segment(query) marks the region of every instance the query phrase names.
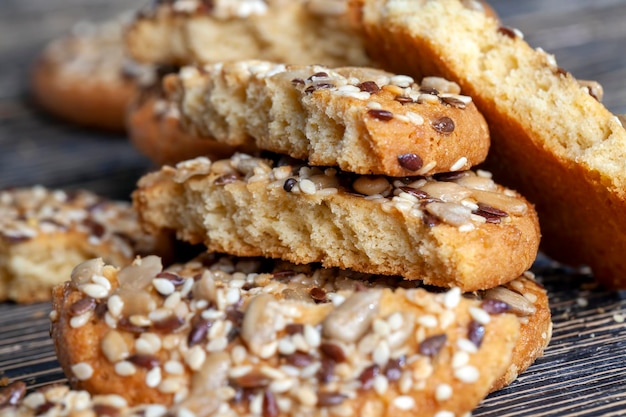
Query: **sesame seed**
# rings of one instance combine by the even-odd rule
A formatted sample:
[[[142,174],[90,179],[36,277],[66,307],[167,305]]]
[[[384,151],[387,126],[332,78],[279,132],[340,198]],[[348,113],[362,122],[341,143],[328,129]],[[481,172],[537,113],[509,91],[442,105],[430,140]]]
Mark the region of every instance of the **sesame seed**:
[[[185,362],[193,371],[197,371],[201,368],[204,363],[206,359],[206,352],[201,346],[197,345],[192,347],[189,351],[186,352],[185,357]]]
[[[93,314],[93,311],[89,311],[87,312],[77,316],[72,317],[70,320],[70,327],[75,328],[79,328],[85,325],[91,318]]]
[[[448,399],[452,397],[453,391],[452,387],[449,385],[444,383],[440,383],[436,388],[435,395],[436,400],[440,402]]]
[[[91,378],[94,372],[93,367],[89,364],[84,362],[80,362],[71,366],[71,370],[74,375],[77,379],[82,381],[87,380]]]
[[[452,367],[455,368],[460,368],[468,364],[470,359],[468,353],[464,351],[458,351],[453,355],[452,362]]]
[[[368,101],[365,108],[377,110],[381,110],[382,109],[382,105],[378,102],[372,101]]]
[[[132,375],[136,373],[136,368],[134,364],[128,361],[119,361],[121,362],[117,362],[114,366],[114,369],[115,373],[121,376],[128,376]]]
[[[468,161],[466,157],[461,157],[450,167],[450,171],[457,171],[462,169]]]
[[[132,325],[142,327],[146,327],[151,325],[152,321],[147,317],[143,315],[136,314],[129,317],[129,321]]]
[[[437,327],[438,323],[437,319],[434,315],[430,315],[426,314],[428,315],[423,315],[419,317],[418,316],[417,323],[427,328],[432,328]]]
[[[387,336],[390,332],[391,330],[389,324],[385,321],[381,319],[375,319],[372,324],[372,327],[377,336],[383,337]]]
[[[146,375],[145,382],[148,387],[154,388],[158,386],[160,384],[161,380],[161,368],[157,366],[147,372]]]
[[[161,340],[157,334],[151,333],[142,333],[139,338],[135,342],[135,348],[138,353],[147,355],[157,353],[161,348]]]
[[[157,404],[150,404],[145,407],[143,411],[144,411],[144,417],[162,417],[167,412],[167,408],[165,406]]]
[[[419,126],[423,124],[424,122],[424,118],[420,115],[414,112],[413,112],[408,111],[405,115],[409,120],[412,123]]]
[[[229,288],[226,293],[226,300],[227,304],[231,305],[235,304],[239,301],[241,297],[240,294],[240,290],[237,288]]]
[[[443,410],[438,412],[433,416],[436,417],[455,417],[455,414],[452,412]]]
[[[289,391],[295,384],[295,380],[293,379],[283,378],[285,379],[275,380],[270,383],[269,388],[272,392],[279,393],[283,393]]]
[[[316,348],[320,346],[321,342],[321,335],[319,331],[314,327],[310,325],[304,325],[304,337],[307,344],[312,348]]]
[[[179,378],[166,378],[159,384],[158,388],[159,392],[164,393],[174,393],[178,391],[182,386],[181,382]]]
[[[477,381],[480,375],[478,369],[470,365],[466,365],[454,370],[454,374],[457,379],[463,382],[468,383],[472,383]]]
[[[152,283],[155,289],[162,295],[166,296],[172,294],[175,290],[175,285],[169,279],[161,278],[156,278],[152,280]]]
[[[278,351],[283,355],[289,355],[295,352],[296,348],[294,344],[291,340],[290,338],[286,337],[279,339],[278,346]]]
[[[171,361],[168,361],[164,364],[163,369],[168,373],[174,375],[182,375],[184,372],[184,367],[182,363],[178,361],[173,360],[169,360]]]
[[[309,195],[313,195],[316,194],[316,187],[314,183],[311,180],[307,179],[301,179],[299,183],[300,190],[304,193]]]
[[[111,284],[108,279],[103,276],[99,275],[94,275],[91,277],[91,281],[96,284],[100,285],[106,289],[108,291],[112,290],[111,289]]]
[[[457,340],[457,347],[463,351],[469,353],[476,353],[477,351],[477,345],[471,341],[467,339],[463,338],[461,338]]]
[[[388,380],[384,375],[379,374],[374,377],[373,383],[373,387],[376,392],[380,395],[384,395],[387,391],[389,385],[389,381]]]
[[[307,387],[302,387],[296,391],[296,396],[303,405],[312,407],[316,405],[317,401],[317,395],[314,391]]]
[[[372,355],[374,363],[375,363],[382,367],[388,362],[391,354],[389,346],[386,340],[381,340],[378,344],[374,350]]]
[[[414,408],[415,406],[415,401],[412,397],[405,395],[404,395],[396,397],[393,401],[393,405],[397,408],[401,409],[402,410],[410,410]]]
[[[108,311],[112,316],[117,317],[121,315],[124,306],[124,302],[120,296],[116,294],[115,294],[108,298],[107,303]]]
[[[226,337],[221,337],[212,340],[207,344],[206,349],[210,352],[215,352],[224,350],[228,345],[228,341]]]
[[[485,325],[489,323],[491,319],[490,315],[486,311],[481,308],[475,307],[470,307],[469,310],[471,317],[479,323]]]
[[[256,415],[260,415],[262,412],[263,398],[263,394],[256,394],[252,399],[249,404],[249,409],[252,414]]]
[[[461,290],[459,287],[455,287],[447,291],[444,295],[444,299],[443,303],[445,307],[450,310],[457,307],[461,299]]]
[[[194,284],[194,279],[192,278],[187,278],[182,287],[180,290],[181,297],[186,297],[192,289]]]
[[[101,285],[97,284],[88,283],[86,284],[80,285],[79,289],[85,294],[93,298],[98,299],[106,298],[109,294],[109,290],[105,287]]]

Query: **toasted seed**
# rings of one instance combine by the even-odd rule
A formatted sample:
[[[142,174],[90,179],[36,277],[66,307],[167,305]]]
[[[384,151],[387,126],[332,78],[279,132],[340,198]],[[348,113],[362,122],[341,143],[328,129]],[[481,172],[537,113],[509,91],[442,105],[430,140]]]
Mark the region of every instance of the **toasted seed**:
[[[447,340],[447,334],[441,334],[439,335],[435,335],[427,338],[422,341],[419,346],[419,352],[424,355],[429,356],[434,356],[438,354],[441,350],[445,344]]]
[[[418,155],[413,153],[403,154],[398,156],[398,161],[400,166],[411,171],[417,171],[422,168],[423,162],[422,158]]]
[[[340,404],[347,399],[347,396],[343,394],[334,392],[318,392],[317,396],[318,400],[317,404],[318,406],[327,407],[335,406]]]
[[[379,120],[384,121],[388,121],[392,119],[394,117],[392,112],[386,110],[380,109],[369,109],[367,112],[368,115]]]
[[[433,128],[438,132],[444,134],[448,134],[453,132],[455,128],[455,124],[453,120],[447,116],[443,116],[433,121],[432,124]]]
[[[487,290],[484,295],[486,299],[502,301],[510,306],[510,311],[521,316],[528,316],[533,314],[536,312],[536,308],[528,299],[521,295],[504,287],[497,287],[492,289]]]
[[[378,307],[382,292],[377,290],[367,290],[369,291],[356,292],[346,299],[343,303],[328,314],[324,320],[322,326],[324,336],[332,340],[337,340],[348,343],[352,343],[360,339],[363,334],[367,331],[378,310]]]

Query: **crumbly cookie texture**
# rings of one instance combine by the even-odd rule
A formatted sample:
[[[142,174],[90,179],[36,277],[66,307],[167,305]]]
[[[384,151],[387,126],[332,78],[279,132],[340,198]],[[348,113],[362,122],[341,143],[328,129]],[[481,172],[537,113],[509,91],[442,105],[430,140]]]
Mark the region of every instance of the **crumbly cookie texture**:
[[[347,2],[343,0],[271,0],[199,1],[179,0],[154,2],[139,14],[126,33],[126,44],[132,57],[141,62],[164,64],[184,65],[255,58],[260,58],[293,64],[319,63],[333,66],[352,65],[365,65],[370,63],[358,35],[354,33],[347,20]]]
[[[209,250],[243,256],[263,256],[284,259],[298,264],[320,262],[325,266],[353,269],[363,272],[397,275],[444,287],[458,286],[467,291],[489,288],[514,279],[530,266],[535,259],[539,238],[538,222],[533,207],[519,195],[494,183],[486,172],[461,171],[430,177],[410,177],[399,179],[380,176],[357,176],[329,168],[312,168],[292,159],[275,162],[238,153],[230,159],[213,162],[202,157],[177,164],[176,168],[167,166],[142,178],[132,197],[143,226],[149,231],[174,230],[181,239],[194,243],[204,242]]]
[[[201,155],[207,156],[211,158],[224,158],[233,154],[243,147],[236,147],[192,135],[184,131],[180,123],[180,113],[177,104],[164,99],[157,94],[147,92],[142,94],[142,99],[134,102],[127,110],[127,130],[130,141],[138,150],[158,165],[172,164]]]
[[[264,61],[250,60],[183,68],[178,75],[171,75],[164,80],[164,87],[171,100],[178,104],[184,124],[192,133],[231,145],[253,145],[259,148],[308,160],[312,165],[337,166],[343,170],[360,174],[381,174],[393,176],[423,175],[467,169],[485,160],[490,142],[487,124],[468,96],[461,95],[459,86],[442,78],[428,77],[418,83],[410,77],[369,68],[347,67],[332,69],[321,65],[291,66]]]
[[[527,44],[519,31],[501,26],[498,22],[479,11],[468,8],[459,0],[404,1],[400,0],[354,0],[352,4],[354,16],[361,27],[370,53],[390,70],[403,72],[418,77],[425,75],[439,75],[455,81],[471,96],[488,121],[493,138],[487,165],[498,180],[518,190],[536,205],[541,221],[543,235],[542,244],[549,255],[574,264],[586,263],[593,269],[595,278],[608,287],[626,288],[626,263],[622,260],[626,249],[626,234],[618,232],[626,221],[626,131],[618,119],[596,100],[598,93],[596,86],[577,82],[573,76],[558,66],[553,56],[540,49],[534,49]]]
[[[96,394],[112,394],[124,397],[130,406],[145,403],[173,404],[176,413],[187,411],[194,415],[228,415],[261,414],[275,416],[304,415],[345,415],[410,416],[418,409],[421,415],[433,416],[443,412],[461,415],[474,409],[509,365],[520,330],[520,319],[504,312],[511,307],[500,299],[472,299],[463,297],[459,288],[435,294],[400,278],[374,277],[331,269],[304,267],[255,259],[208,258],[163,270],[159,258],[150,255],[120,270],[95,259],[79,265],[72,274],[72,280],[55,288],[52,334],[60,361],[74,387]]]
[[[164,249],[164,240],[143,233],[138,225],[136,215],[129,203],[110,201],[86,191],[67,192],[59,190],[50,190],[40,186],[0,191],[0,300],[11,300],[19,302],[30,302],[50,300],[52,286],[65,281],[76,264],[99,255],[111,263],[122,266],[131,262],[137,253],[148,253]]]
[[[69,121],[83,125],[114,130],[123,130],[125,122],[125,109],[134,96],[134,83],[145,84],[155,82],[155,69],[151,66],[138,64],[125,56],[122,39],[124,17],[119,19],[101,23],[80,22],[75,26],[73,34],[52,41],[45,49],[35,64],[32,75],[32,91],[38,103],[49,112]]]

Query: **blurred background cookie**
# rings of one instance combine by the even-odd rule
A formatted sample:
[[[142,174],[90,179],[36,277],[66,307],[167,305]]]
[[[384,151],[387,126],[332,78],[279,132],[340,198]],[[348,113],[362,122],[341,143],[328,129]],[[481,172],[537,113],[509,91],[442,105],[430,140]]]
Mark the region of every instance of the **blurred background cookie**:
[[[153,84],[155,75],[154,69],[148,65],[140,65],[126,57],[122,40],[124,26],[130,14],[102,23],[82,22],[74,26],[73,33],[52,41],[45,49],[35,64],[32,71],[32,92],[38,104],[46,111],[68,121],[79,125],[113,131],[123,131],[125,127],[125,115],[127,106],[135,95],[135,84]]]
[[[0,301],[10,300],[23,303],[50,300],[52,286],[66,280],[73,268],[82,261],[96,257],[101,257],[116,265],[122,266],[131,262],[137,254],[160,253],[169,258],[170,246],[166,238],[147,235],[141,231],[134,211],[127,202],[111,201],[98,196],[88,191],[74,191],[50,190],[40,186],[0,191]]]

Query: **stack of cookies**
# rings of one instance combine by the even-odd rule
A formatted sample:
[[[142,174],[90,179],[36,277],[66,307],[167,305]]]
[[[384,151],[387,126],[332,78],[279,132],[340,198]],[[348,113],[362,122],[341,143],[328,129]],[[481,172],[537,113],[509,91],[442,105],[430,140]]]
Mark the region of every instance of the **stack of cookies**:
[[[95,258],[79,264],[53,292],[52,334],[61,364],[74,390],[50,389],[10,409],[21,415],[34,415],[41,404],[59,412],[81,395],[83,408],[124,415],[239,416],[461,416],[475,408],[486,395],[509,384],[541,354],[552,334],[547,295],[528,271],[537,254],[540,237],[538,217],[533,205],[518,193],[495,182],[489,172],[475,167],[489,157],[491,131],[506,132],[519,115],[501,117],[500,96],[489,97],[505,74],[487,71],[480,92],[443,57],[421,56],[417,64],[410,56],[411,47],[421,51],[427,30],[412,21],[456,13],[459,21],[482,22],[507,42],[524,42],[504,27],[478,1],[432,0],[409,5],[398,1],[211,1],[178,0],[154,2],[130,23],[119,43],[142,68],[153,68],[159,83],[138,93],[126,112],[131,140],[157,163],[170,163],[140,179],[132,197],[136,219],[145,233],[157,237],[171,234],[188,243],[203,245],[203,254],[187,262],[168,265],[157,251],[125,264]],[[586,104],[595,89],[578,87]],[[408,70],[396,74],[384,70],[392,65]],[[403,55],[389,59],[396,45]],[[572,76],[549,72],[570,82]],[[394,26],[385,30],[386,19],[392,19]]]

